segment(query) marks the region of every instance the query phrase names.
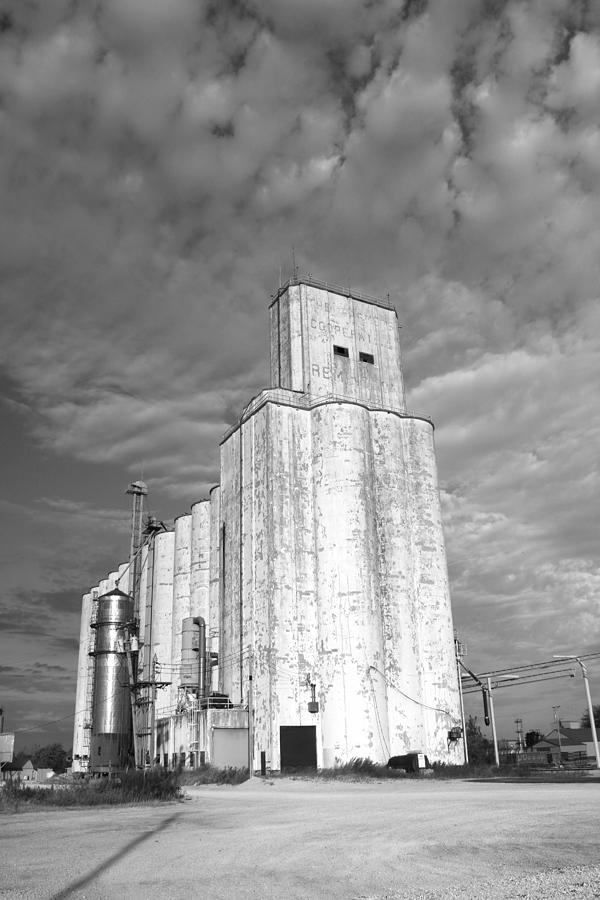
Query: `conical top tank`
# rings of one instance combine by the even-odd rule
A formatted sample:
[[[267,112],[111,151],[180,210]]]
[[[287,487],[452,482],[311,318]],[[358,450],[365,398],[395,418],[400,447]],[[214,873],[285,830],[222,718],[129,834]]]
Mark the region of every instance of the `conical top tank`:
[[[103,772],[123,768],[126,764],[131,754],[132,732],[130,693],[127,661],[125,651],[125,626],[133,620],[133,600],[129,595],[116,588],[97,599],[96,630],[94,693],[92,720],[91,767],[93,772]]]

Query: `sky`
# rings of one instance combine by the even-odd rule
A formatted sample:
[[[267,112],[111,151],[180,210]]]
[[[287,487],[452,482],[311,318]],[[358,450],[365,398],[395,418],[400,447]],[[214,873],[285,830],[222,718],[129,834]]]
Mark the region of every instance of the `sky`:
[[[589,0],[4,0],[0,4],[0,293],[0,509],[2,528],[0,595],[0,704],[19,747],[59,740],[71,747],[81,595],[128,556],[129,482],[142,477],[150,487],[150,509],[165,521],[186,511],[218,481],[218,441],[252,395],[268,384],[268,300],[291,271],[293,252],[300,271],[389,299],[399,310],[409,408],[434,420],[455,627],[468,650],[465,662],[475,673],[600,649],[599,487],[600,267],[600,6]],[[530,687],[515,684],[495,694],[499,734],[512,738],[518,716],[529,729],[550,730],[555,704],[564,720],[579,719],[586,703],[580,675]],[[600,663],[590,663],[591,688],[600,703]],[[482,719],[480,697],[469,697],[467,710]]]

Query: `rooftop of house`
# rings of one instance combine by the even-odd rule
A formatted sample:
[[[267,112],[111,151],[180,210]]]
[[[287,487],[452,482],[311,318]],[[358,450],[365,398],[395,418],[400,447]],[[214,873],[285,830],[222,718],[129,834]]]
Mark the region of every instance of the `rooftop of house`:
[[[591,728],[568,728],[560,725],[560,737],[562,743],[573,744],[593,743],[593,737]],[[546,735],[544,735],[538,743],[545,743],[558,744],[558,730],[555,728]]]

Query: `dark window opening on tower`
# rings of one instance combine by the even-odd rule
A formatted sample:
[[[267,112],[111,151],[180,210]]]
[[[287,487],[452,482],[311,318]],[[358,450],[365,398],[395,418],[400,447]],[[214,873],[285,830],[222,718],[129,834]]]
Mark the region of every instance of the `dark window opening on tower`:
[[[360,351],[359,354],[359,360],[370,364],[374,364],[374,355],[369,353],[364,352]]]
[[[337,355],[348,358],[349,356],[349,348],[338,345],[334,345],[333,348],[334,355]]]

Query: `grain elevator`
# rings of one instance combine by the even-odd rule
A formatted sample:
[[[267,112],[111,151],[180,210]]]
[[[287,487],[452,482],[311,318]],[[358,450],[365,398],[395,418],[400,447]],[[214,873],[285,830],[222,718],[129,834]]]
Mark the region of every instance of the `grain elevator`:
[[[149,520],[129,562],[83,596],[74,740],[74,769],[98,771],[99,695],[105,696],[120,652],[129,675],[129,718],[114,746],[130,741],[130,759],[136,763],[244,765],[273,770],[302,766],[331,767],[361,756],[380,762],[408,752],[424,752],[431,761],[461,762],[460,706],[448,581],[431,421],[406,410],[396,310],[380,300],[297,276],[279,289],[270,306],[271,385],[250,401],[236,424],[224,435],[220,448],[220,484],[169,527]],[[108,640],[107,609],[118,610],[112,666],[98,664],[98,635]],[[119,590],[130,596],[129,612]]]

